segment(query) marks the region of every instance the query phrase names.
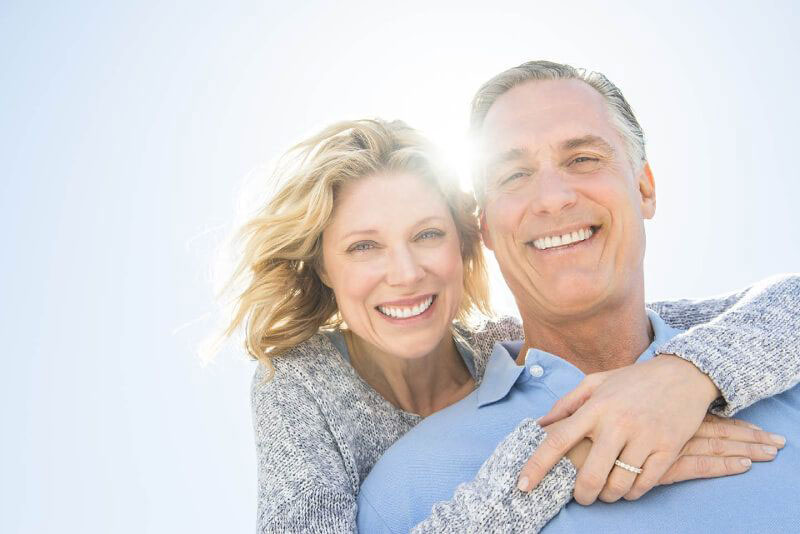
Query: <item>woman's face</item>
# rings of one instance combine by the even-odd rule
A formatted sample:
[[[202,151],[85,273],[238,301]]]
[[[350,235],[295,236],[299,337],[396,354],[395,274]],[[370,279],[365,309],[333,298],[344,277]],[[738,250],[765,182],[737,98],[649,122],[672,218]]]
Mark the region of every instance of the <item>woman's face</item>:
[[[459,308],[462,296],[463,270],[458,233],[449,210],[441,195],[433,186],[414,174],[392,172],[371,176],[349,183],[340,190],[331,222],[323,234],[323,281],[334,291],[338,308],[351,331],[374,350],[393,356],[410,359],[428,355],[449,333],[449,327]]]

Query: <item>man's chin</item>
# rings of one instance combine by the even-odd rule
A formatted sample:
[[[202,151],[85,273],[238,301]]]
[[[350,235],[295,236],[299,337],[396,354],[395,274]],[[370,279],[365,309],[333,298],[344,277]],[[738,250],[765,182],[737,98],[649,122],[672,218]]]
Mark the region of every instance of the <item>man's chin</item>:
[[[600,288],[600,284],[587,283],[576,280],[565,280],[555,283],[543,292],[544,300],[549,303],[553,314],[560,316],[580,316],[594,309],[604,299],[604,293]]]

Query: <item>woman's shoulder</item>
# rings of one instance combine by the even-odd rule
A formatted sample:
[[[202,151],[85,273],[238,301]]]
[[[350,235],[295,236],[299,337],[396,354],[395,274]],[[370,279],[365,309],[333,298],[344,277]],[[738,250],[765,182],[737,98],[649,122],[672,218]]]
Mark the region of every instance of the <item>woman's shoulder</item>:
[[[474,375],[478,382],[482,379],[488,360],[496,343],[506,341],[519,340],[524,338],[521,319],[508,315],[481,318],[477,321],[473,321],[468,325],[457,325],[456,330],[467,343],[472,353],[472,359],[474,366]]]
[[[289,390],[298,392],[302,389],[316,389],[327,382],[335,380],[341,380],[342,375],[347,373],[349,366],[342,355],[324,332],[318,333],[271,360],[273,370],[271,372],[264,363],[258,361],[252,382],[252,395],[281,395]]]
[[[509,315],[501,315],[490,317],[482,317],[468,325],[460,324],[458,327],[460,332],[470,343],[476,349],[491,348],[497,341],[505,341],[518,340],[523,338],[523,332],[521,320],[517,317]]]

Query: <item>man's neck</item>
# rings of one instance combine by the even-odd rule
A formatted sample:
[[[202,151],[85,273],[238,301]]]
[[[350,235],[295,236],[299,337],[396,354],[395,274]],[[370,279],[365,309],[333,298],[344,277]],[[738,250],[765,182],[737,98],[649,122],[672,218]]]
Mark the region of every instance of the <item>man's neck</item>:
[[[642,298],[628,300],[608,309],[577,318],[558,318],[547,321],[532,314],[523,315],[523,327],[525,335],[525,342],[517,358],[517,364],[523,364],[528,349],[533,348],[545,351],[560,357],[574,365],[586,374],[614,369],[634,363],[647,348],[653,339],[653,331]]]

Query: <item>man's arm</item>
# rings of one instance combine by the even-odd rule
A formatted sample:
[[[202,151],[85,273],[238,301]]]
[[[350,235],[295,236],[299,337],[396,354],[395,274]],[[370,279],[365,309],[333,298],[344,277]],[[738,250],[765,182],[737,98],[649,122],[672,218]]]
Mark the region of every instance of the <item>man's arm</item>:
[[[719,415],[730,416],[761,399],[780,393],[796,385],[800,379],[800,275],[781,275],[766,279],[740,292],[704,300],[682,300],[649,304],[669,325],[688,330],[665,344],[658,352],[662,354],[674,354],[694,364],[699,370],[708,375],[720,391],[723,399],[712,406],[712,411]]]

